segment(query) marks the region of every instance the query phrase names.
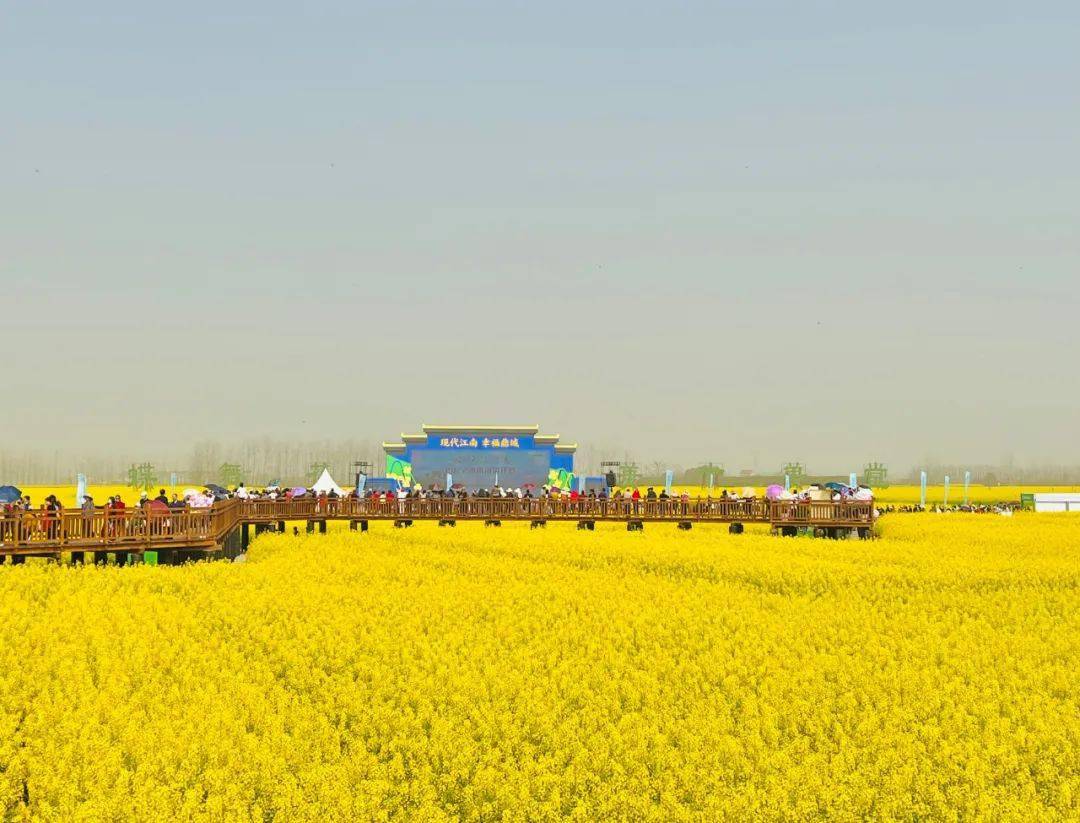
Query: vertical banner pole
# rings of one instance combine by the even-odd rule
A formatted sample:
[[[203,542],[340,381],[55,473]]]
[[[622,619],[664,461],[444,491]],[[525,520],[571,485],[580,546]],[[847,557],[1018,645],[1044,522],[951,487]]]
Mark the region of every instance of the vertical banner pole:
[[[857,488],[857,472],[851,472],[849,476],[849,487],[853,488]]]
[[[87,490],[86,485],[86,476],[82,473],[77,473],[76,506],[77,507],[81,506]]]
[[[963,502],[966,506],[969,502],[969,489],[971,476],[971,472],[967,469],[964,474],[964,497]]]
[[[445,490],[450,491],[452,487],[452,475],[449,471],[446,474],[446,485]]]
[[[920,507],[925,508],[926,504],[927,482],[927,475],[925,471],[920,471]]]
[[[950,483],[950,479],[949,475],[944,475],[944,488],[943,505],[947,506],[948,502],[949,491]]]
[[[790,490],[791,484],[790,475],[785,473],[784,478],[784,487],[786,491]]]
[[[708,494],[711,497],[713,491],[714,481],[714,474],[710,473],[709,476]]]
[[[665,488],[666,491],[670,496],[672,487],[673,479],[673,470],[668,469],[665,473]]]

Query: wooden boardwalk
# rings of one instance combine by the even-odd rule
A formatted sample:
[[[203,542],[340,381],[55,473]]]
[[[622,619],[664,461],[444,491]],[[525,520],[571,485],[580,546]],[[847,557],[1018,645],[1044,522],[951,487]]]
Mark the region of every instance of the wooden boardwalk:
[[[97,509],[91,514],[75,508],[57,514],[35,511],[0,517],[0,557],[52,556],[70,552],[77,562],[88,552],[101,556],[111,552],[126,561],[128,555],[156,551],[172,559],[187,559],[208,553],[241,551],[248,545],[249,527],[283,529],[288,521],[305,521],[308,531],[325,531],[327,521],[348,521],[351,528],[366,531],[370,521],[391,521],[397,526],[409,526],[414,521],[431,520],[450,527],[460,521],[481,521],[494,526],[506,521],[527,521],[538,528],[550,521],[577,522],[579,528],[592,529],[597,521],[626,522],[628,530],[640,530],[648,523],[673,523],[684,529],[700,523],[735,524],[767,524],[779,533],[792,533],[803,526],[821,534],[855,530],[866,537],[874,523],[873,502],[847,502],[734,501],[709,498],[657,500],[535,499],[499,498],[376,500],[343,498],[334,500],[301,499],[295,500],[224,500],[209,508],[166,511],[133,507],[120,512]]]

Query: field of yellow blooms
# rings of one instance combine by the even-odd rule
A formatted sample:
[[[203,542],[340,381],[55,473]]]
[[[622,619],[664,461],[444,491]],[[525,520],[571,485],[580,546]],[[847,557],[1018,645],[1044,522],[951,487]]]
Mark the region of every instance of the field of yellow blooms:
[[[181,567],[72,567],[39,561],[0,569],[0,818],[7,820],[626,820],[923,818],[1047,819],[1080,817],[1080,519],[1076,516],[1022,514],[1008,519],[987,514],[886,516],[880,540],[868,542],[773,538],[756,528],[739,537],[701,526],[687,533],[652,525],[640,536],[604,523],[592,534],[553,524],[543,531],[509,523],[501,529],[373,526],[367,535],[334,528],[328,536],[262,536],[253,543],[246,564],[205,563]]]

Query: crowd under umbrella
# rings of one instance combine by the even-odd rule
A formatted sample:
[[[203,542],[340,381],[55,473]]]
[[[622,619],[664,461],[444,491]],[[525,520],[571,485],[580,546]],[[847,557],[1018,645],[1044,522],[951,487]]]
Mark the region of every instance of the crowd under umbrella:
[[[6,485],[4,486],[0,486],[0,503],[6,504],[15,502],[23,497],[20,489],[11,485]]]
[[[228,490],[221,486],[216,484],[208,483],[204,487],[212,493],[215,498],[219,499],[223,499],[229,496]]]

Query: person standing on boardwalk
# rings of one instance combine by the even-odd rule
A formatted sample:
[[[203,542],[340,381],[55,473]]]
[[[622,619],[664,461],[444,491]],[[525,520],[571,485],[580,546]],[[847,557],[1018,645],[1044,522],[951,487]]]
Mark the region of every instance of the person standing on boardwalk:
[[[95,506],[94,501],[91,495],[87,494],[83,498],[81,506],[81,518],[82,524],[81,529],[83,538],[89,538],[93,537],[93,522],[95,514]]]
[[[60,533],[60,528],[63,509],[55,495],[49,495],[46,499],[45,507],[46,515],[46,537],[50,540],[56,540]]]

